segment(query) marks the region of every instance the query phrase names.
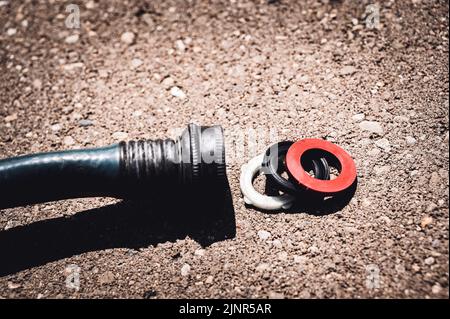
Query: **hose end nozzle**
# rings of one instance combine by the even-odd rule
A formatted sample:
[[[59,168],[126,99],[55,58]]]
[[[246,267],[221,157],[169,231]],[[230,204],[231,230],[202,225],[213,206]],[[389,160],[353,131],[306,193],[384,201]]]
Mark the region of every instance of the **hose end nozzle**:
[[[189,124],[187,129],[181,135],[179,140],[182,165],[183,184],[194,184],[198,186],[200,184],[211,186],[211,184],[217,182],[219,183],[224,181],[226,176],[225,157],[225,144],[222,126],[200,126],[193,124]]]

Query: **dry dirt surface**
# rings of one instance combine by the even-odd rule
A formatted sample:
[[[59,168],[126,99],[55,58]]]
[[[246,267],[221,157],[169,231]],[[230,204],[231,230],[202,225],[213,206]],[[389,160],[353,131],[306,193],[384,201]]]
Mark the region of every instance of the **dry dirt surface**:
[[[161,226],[162,232],[141,223],[142,215],[153,214],[139,204],[118,203],[113,199],[76,199],[0,211],[0,246],[15,253],[0,253],[0,298],[244,298],[449,298],[449,87],[448,40],[449,14],[447,1],[292,1],[185,0],[151,1],[78,1],[81,27],[73,30],[66,1],[0,1],[0,157],[44,151],[108,145],[124,139],[164,138],[191,122],[205,125],[222,124],[229,144],[237,131],[276,129],[278,141],[310,137],[325,138],[342,146],[353,156],[358,169],[358,189],[349,204],[336,211],[325,213],[303,210],[270,214],[245,205],[238,185],[241,164],[265,149],[269,142],[258,144],[255,151],[229,159],[227,170],[235,216],[235,228],[223,236],[210,235],[206,244],[187,231],[181,234]],[[194,213],[191,208],[177,211],[187,217]],[[210,215],[220,208],[211,206]]]

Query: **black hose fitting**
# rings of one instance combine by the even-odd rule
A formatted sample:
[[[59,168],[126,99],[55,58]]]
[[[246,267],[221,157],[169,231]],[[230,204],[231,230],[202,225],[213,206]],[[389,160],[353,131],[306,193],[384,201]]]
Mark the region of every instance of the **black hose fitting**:
[[[284,178],[280,173],[285,172],[289,173],[286,167],[285,160],[286,155],[289,149],[294,142],[290,141],[282,141],[284,142],[279,142],[272,145],[266,150],[263,160],[263,168],[267,170],[266,175],[269,181],[279,190],[293,195],[297,195],[305,192],[305,189],[301,187],[298,183],[289,178],[289,179]],[[329,166],[327,160],[323,157],[316,156],[305,159],[305,170],[314,172],[314,177],[321,180],[329,180],[330,178]]]
[[[146,140],[125,142],[101,148],[82,150],[76,150],[28,155],[0,160],[0,209],[5,208],[70,198],[91,197],[139,198],[147,199],[168,191],[190,191],[204,188],[210,191],[222,186],[226,180],[225,157],[223,131],[220,126],[204,127],[192,124],[175,140]]]

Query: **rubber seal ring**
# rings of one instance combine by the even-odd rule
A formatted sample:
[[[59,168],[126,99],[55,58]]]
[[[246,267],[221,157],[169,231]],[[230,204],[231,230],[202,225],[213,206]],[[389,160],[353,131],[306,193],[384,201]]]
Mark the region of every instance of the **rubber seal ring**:
[[[295,197],[288,194],[285,194],[277,196],[270,196],[264,195],[256,191],[253,185],[253,179],[255,175],[261,171],[264,154],[260,154],[262,155],[257,156],[252,159],[246,164],[241,167],[240,184],[241,191],[244,197],[244,201],[248,204],[264,210],[274,210],[285,209],[290,208],[295,200]]]
[[[277,189],[286,193],[295,195],[299,193],[304,192],[304,188],[300,186],[297,182],[290,179],[285,178],[278,173],[284,170],[283,169],[287,170],[285,160],[288,149],[295,143],[291,141],[282,141],[284,142],[275,143],[266,150],[263,162],[263,169],[268,179],[275,187]],[[330,180],[329,164],[324,157],[321,158],[313,158],[307,163],[312,166],[307,167],[307,171],[312,170],[314,174],[314,178],[324,180]]]
[[[330,142],[320,139],[304,139],[293,144],[289,149],[286,155],[286,165],[290,174],[299,184],[305,188],[324,195],[335,195],[347,189],[353,184],[356,179],[357,175],[355,163],[349,154],[339,146]],[[320,180],[312,177],[303,169],[301,162],[302,156],[309,150],[318,150],[327,152],[334,156],[337,161],[336,166],[338,166],[340,173],[336,179],[330,180]],[[327,157],[327,159],[330,164],[330,160]]]

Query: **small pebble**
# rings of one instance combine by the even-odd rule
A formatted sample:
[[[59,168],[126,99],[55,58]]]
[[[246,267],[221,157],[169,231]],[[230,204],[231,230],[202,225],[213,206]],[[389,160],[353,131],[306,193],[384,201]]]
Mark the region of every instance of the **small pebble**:
[[[84,127],[90,126],[94,125],[93,121],[88,119],[83,119],[78,122],[79,124],[79,126]]]
[[[65,64],[63,67],[64,70],[67,71],[73,71],[77,69],[81,68],[85,65],[81,62],[77,62],[75,63]]]
[[[76,43],[79,39],[79,35],[77,34],[72,34],[74,35],[69,35],[71,36],[66,37],[65,42],[68,44],[72,44]]]
[[[275,248],[282,248],[282,244],[280,240],[276,239],[272,241],[272,243]]]
[[[181,275],[184,276],[188,276],[191,270],[191,268],[189,264],[184,264],[181,269]]]
[[[174,81],[171,77],[166,77],[166,79],[165,77],[161,83],[165,89],[169,89],[169,88],[174,86],[175,82]]]
[[[389,152],[391,149],[390,143],[388,139],[384,138],[377,140],[375,143],[376,146],[382,149],[387,152]]]
[[[113,138],[119,140],[123,140],[127,138],[128,137],[128,133],[119,131],[118,132],[114,132],[112,135]]]
[[[416,273],[420,271],[421,269],[419,265],[415,264],[412,265],[412,270]]]
[[[142,116],[143,114],[144,113],[140,110],[136,110],[138,111],[134,111],[132,114],[133,117],[138,118]]]
[[[381,221],[388,225],[392,224],[391,223],[391,219],[388,217],[384,215],[383,215],[379,217],[379,221]]]
[[[4,228],[4,230],[8,230],[17,226],[17,223],[15,221],[9,220],[6,224]]]
[[[14,28],[9,28],[6,33],[7,33],[8,36],[14,36],[16,34],[17,30]]]
[[[269,294],[269,299],[284,299],[285,297],[283,293],[273,292],[275,291],[270,291]]]
[[[429,257],[424,260],[424,261],[426,265],[430,265],[434,264],[435,260],[433,257]]]
[[[69,146],[71,146],[75,144],[75,140],[70,136],[66,136],[63,140],[64,145]]]
[[[61,130],[62,129],[62,125],[58,123],[56,124],[55,124],[50,127],[53,132],[57,132]]]
[[[359,123],[360,130],[361,129],[368,132],[377,134],[381,136],[384,134],[384,131],[382,127],[379,122],[373,121],[363,121]]]
[[[320,249],[319,251],[318,247],[314,246],[312,246],[308,248],[308,252],[309,252],[314,255],[318,255],[320,253]]]
[[[93,9],[95,6],[95,2],[91,0],[87,2],[85,6],[86,6],[87,9]]]
[[[391,93],[386,91],[387,92],[383,92],[381,96],[385,101],[389,101],[392,97],[392,94]]]
[[[35,89],[40,90],[42,88],[42,84],[41,80],[37,79],[36,79],[34,80],[33,80],[32,84]]]
[[[435,294],[439,294],[442,290],[442,288],[440,284],[438,283],[434,285],[433,285],[432,289],[432,293]]]
[[[263,272],[270,269],[270,265],[267,263],[261,263],[254,269],[258,272]]]
[[[271,233],[267,231],[263,230],[259,230],[261,231],[258,231],[258,235],[261,240],[267,240],[271,235]]]
[[[106,78],[110,75],[109,74],[107,70],[99,70],[98,73],[99,77],[102,78]]]
[[[12,113],[14,114],[9,115],[4,118],[5,122],[10,123],[8,122],[12,122],[18,119],[18,117],[17,113]]]
[[[14,283],[10,281],[8,281],[8,289],[13,290],[20,288],[22,286],[18,283]]]
[[[199,249],[195,250],[194,254],[198,256],[204,256],[205,252],[205,250],[203,249]]]
[[[179,88],[175,86],[173,87],[172,87],[170,91],[171,95],[180,99],[182,99],[186,98],[186,94]]]
[[[130,45],[134,43],[135,39],[135,34],[132,32],[124,32],[121,36],[121,41],[126,44]]]
[[[381,152],[378,148],[375,148],[371,149],[368,153],[369,156],[374,157],[378,156]]]
[[[288,256],[288,253],[284,251],[280,252],[278,255],[278,259],[282,261],[283,261],[287,260]]]
[[[355,114],[352,118],[355,122],[359,122],[365,119],[365,114],[363,113],[357,113],[359,114]]]
[[[304,256],[294,255],[294,261],[295,263],[299,263],[301,264],[306,262],[307,258]]]
[[[98,280],[100,284],[109,284],[113,282],[115,278],[114,275],[114,273],[110,271],[107,271],[99,276]]]
[[[431,224],[433,222],[433,218],[430,216],[426,216],[422,218],[421,223],[421,228],[424,228]]]
[[[186,46],[184,42],[181,40],[177,40],[175,43],[175,45],[178,51],[183,52],[186,50]]]
[[[343,67],[340,71],[340,74],[343,75],[351,75],[357,72],[357,69],[355,67],[351,66],[347,66]]]
[[[412,145],[416,144],[417,140],[415,138],[411,136],[407,136],[406,139],[407,146],[408,145]]]
[[[132,67],[135,69],[139,67],[143,64],[143,61],[137,58],[136,58],[132,60],[131,63]]]

